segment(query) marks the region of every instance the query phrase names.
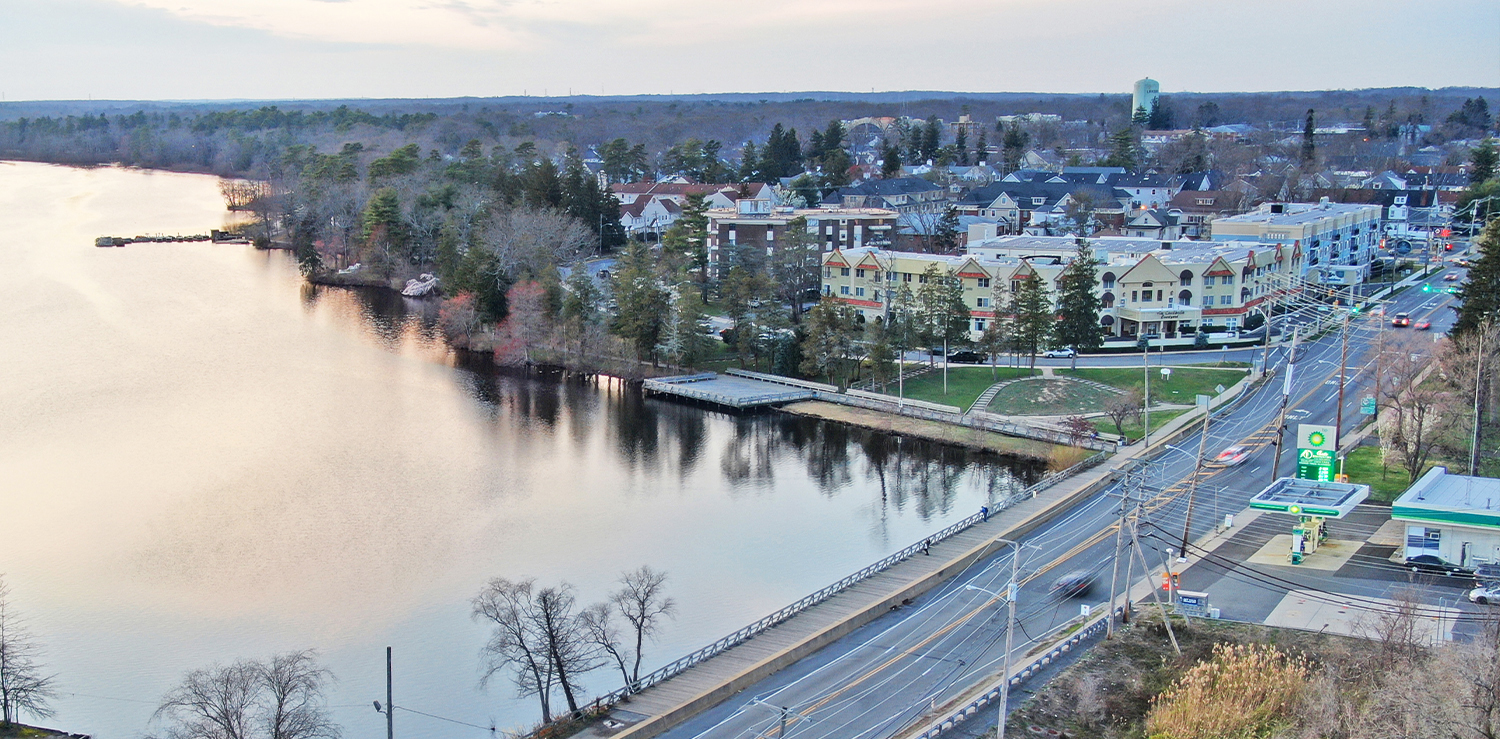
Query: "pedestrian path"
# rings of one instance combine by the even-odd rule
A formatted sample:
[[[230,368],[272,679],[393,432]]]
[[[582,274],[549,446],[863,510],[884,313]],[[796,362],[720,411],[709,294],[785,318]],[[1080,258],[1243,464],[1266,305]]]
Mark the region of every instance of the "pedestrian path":
[[[1105,384],[1080,378],[1055,375],[1055,368],[1043,367],[1041,375],[1020,378],[1004,381],[994,384],[985,390],[965,412],[972,413],[986,410],[997,394],[1006,387],[1012,384],[1028,381],[1050,379],[1081,383],[1112,394],[1123,395],[1125,391]],[[1027,416],[1015,416],[1012,418],[1034,418]],[[1086,416],[1095,414],[1083,414]]]

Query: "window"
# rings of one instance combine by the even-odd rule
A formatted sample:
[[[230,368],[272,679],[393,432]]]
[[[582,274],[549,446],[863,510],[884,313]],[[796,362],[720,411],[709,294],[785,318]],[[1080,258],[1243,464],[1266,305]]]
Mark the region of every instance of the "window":
[[[1156,290],[1156,301],[1160,302],[1163,298],[1163,290]]]
[[[844,295],[850,295],[850,287],[846,285],[840,287],[840,293]]]
[[[986,319],[974,319],[974,331],[982,332],[986,330]]]
[[[888,271],[884,274],[886,274],[886,280],[889,282],[894,282],[897,278],[897,273]]]
[[[845,267],[840,269],[841,276],[850,276],[850,268]]]
[[[1233,275],[1226,275],[1222,277],[1222,284],[1226,285],[1226,286],[1234,284],[1234,280]]]
[[[1219,301],[1220,305],[1231,305],[1232,296],[1228,295],[1223,295],[1219,297]]]
[[[988,298],[980,297],[976,299],[976,306],[980,308],[985,308],[990,306],[990,299]]]
[[[1206,276],[1202,279],[1204,279],[1204,283],[1203,283],[1205,287],[1213,287],[1215,284],[1215,277],[1211,276]]]
[[[1103,289],[1112,289],[1115,287],[1116,277],[1112,272],[1106,272],[1101,277]]]
[[[1179,275],[1181,286],[1187,287],[1192,285],[1192,281],[1194,276],[1192,272],[1188,270],[1184,270]]]
[[[865,294],[865,288],[861,287],[857,287],[855,290],[855,295],[862,298]]]
[[[864,278],[866,270],[864,269],[855,269],[855,276],[859,278]]]
[[[873,299],[876,303],[881,301],[881,290],[877,289],[873,291]]]
[[[923,273],[923,274],[918,275],[918,280],[919,284],[927,284],[929,281],[927,274]]]
[[[901,276],[902,281],[908,283],[912,281],[912,273],[902,273]]]
[[[1131,294],[1131,300],[1138,302],[1139,300],[1139,291],[1133,290]]]
[[[823,277],[828,278],[832,276],[832,268],[828,267],[824,267],[823,272]]]
[[[990,278],[977,278],[977,287],[982,288],[988,288],[991,286],[991,282]]]

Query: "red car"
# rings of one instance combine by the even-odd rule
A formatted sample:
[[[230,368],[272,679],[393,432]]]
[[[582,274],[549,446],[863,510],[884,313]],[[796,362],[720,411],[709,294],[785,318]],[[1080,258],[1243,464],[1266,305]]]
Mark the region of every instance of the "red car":
[[[1415,324],[1414,329],[1417,330],[1429,330],[1431,327],[1431,323],[1427,321],[1422,321]]]

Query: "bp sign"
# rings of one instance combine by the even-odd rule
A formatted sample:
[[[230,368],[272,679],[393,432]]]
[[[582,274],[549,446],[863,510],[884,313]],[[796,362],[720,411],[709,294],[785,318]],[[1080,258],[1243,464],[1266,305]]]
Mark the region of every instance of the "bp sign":
[[[1297,478],[1325,482],[1334,480],[1336,450],[1337,448],[1336,430],[1331,426],[1308,424],[1298,424],[1298,455]]]

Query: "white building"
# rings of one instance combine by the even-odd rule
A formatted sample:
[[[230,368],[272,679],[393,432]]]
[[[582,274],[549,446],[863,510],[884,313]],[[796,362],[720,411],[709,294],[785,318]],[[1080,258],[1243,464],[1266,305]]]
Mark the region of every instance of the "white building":
[[[1133,116],[1137,110],[1145,110],[1148,114],[1153,110],[1159,97],[1160,91],[1160,84],[1155,80],[1148,78],[1143,78],[1135,83],[1133,90],[1131,111]]]
[[[1379,205],[1332,203],[1326,196],[1318,203],[1264,203],[1257,210],[1238,215],[1215,219],[1208,224],[1214,241],[1248,241],[1289,245],[1302,255],[1299,277],[1311,282],[1330,284],[1355,284],[1368,278],[1370,264],[1381,239],[1380,226],[1382,209]]]
[[[1500,479],[1448,474],[1445,467],[1433,467],[1393,503],[1392,519],[1406,523],[1405,558],[1428,554],[1467,567],[1500,562]]]

